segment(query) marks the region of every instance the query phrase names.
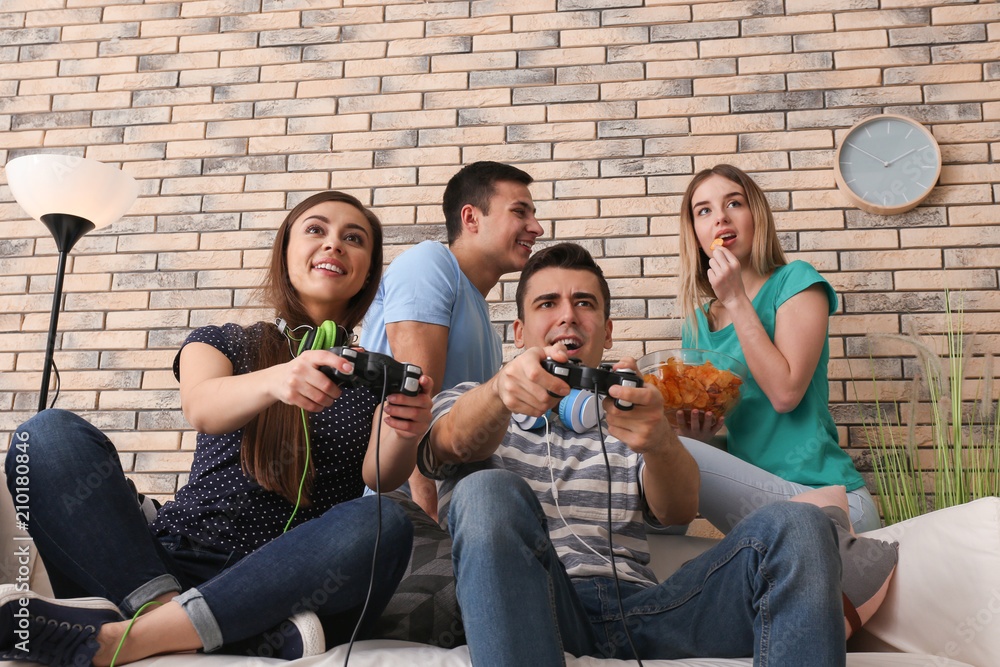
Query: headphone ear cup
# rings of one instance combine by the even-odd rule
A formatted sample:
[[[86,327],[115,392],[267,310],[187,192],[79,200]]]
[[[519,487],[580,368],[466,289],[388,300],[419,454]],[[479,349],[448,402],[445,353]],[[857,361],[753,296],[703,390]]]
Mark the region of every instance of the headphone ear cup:
[[[331,321],[328,321],[324,322],[324,326],[329,325],[332,331],[328,337],[328,340],[333,341],[326,347],[334,347],[348,345],[348,339],[346,329]]]
[[[545,416],[535,417],[518,413],[511,414],[515,421],[522,430],[534,430],[543,427],[546,420],[552,418],[549,411]]]
[[[598,421],[598,403],[595,395],[589,391],[577,389],[572,389],[570,393],[559,402],[559,417],[563,424],[578,433],[583,433],[595,427]]]
[[[300,355],[305,351],[313,349],[313,343],[316,338],[316,329],[309,329],[300,341],[296,356]]]
[[[328,320],[323,322],[317,330],[313,344],[311,349],[326,349],[334,347],[346,345],[347,341],[346,330],[338,325],[333,321]]]
[[[335,336],[336,331],[334,323],[328,320],[323,322],[317,330],[315,338],[313,342],[312,349],[325,349],[329,347],[333,347],[332,341]],[[334,336],[331,336],[331,328],[334,335]]]

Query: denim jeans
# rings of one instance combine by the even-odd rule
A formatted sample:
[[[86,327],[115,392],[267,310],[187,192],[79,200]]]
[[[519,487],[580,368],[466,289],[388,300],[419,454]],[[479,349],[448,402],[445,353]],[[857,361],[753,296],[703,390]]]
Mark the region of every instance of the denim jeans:
[[[809,486],[788,481],[710,444],[684,437],[681,442],[697,462],[701,475],[699,506],[700,514],[722,532],[727,534],[740,520],[765,504],[785,500],[814,488]],[[881,528],[877,506],[867,488],[863,486],[847,492],[850,519],[856,533],[860,533]]]
[[[376,532],[376,497],[362,498],[336,505],[319,517],[303,523],[242,558],[191,542],[182,536],[154,537],[127,482],[115,447],[100,430],[70,412],[49,409],[38,414],[16,430],[13,443],[27,442],[29,457],[30,532],[48,571],[54,591],[58,597],[97,596],[112,600],[129,617],[145,603],[165,593],[175,592],[208,651],[267,631],[300,611],[314,610],[322,619],[329,646],[349,640],[368,590]],[[371,599],[360,634],[370,631],[401,579],[410,554],[413,527],[400,507],[387,498],[382,500],[382,531]],[[11,446],[6,462],[8,485],[13,486],[12,470],[17,449]]]
[[[786,502],[767,505],[744,519],[718,545],[688,563],[666,581],[649,587],[623,582],[621,587],[626,621],[641,659],[754,656],[754,665],[835,667],[846,663],[843,611],[840,583],[841,567],[834,524],[815,506]],[[523,479],[508,470],[479,471],[460,481],[453,495],[449,514],[458,599],[474,666],[511,665],[564,665],[564,650],[574,655],[629,659],[633,656],[624,632],[612,578],[570,579],[549,540],[546,517],[533,491]]]

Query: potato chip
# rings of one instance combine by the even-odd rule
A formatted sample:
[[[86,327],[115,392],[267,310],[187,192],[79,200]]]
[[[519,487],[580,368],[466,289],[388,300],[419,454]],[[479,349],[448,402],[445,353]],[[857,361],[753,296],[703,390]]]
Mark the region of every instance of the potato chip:
[[[720,238],[716,238],[712,243],[709,250],[715,252],[713,251],[717,248],[723,245],[723,241],[721,237]]]

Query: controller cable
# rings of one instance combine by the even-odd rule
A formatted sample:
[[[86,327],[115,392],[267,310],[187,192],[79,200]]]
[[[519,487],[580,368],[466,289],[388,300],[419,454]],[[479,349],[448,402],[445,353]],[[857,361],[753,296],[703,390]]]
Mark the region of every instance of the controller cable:
[[[624,630],[634,657],[640,667],[644,665],[638,655],[626,621],[620,589],[620,583],[614,558],[612,535],[612,486],[611,469],[600,416],[597,425],[608,478],[608,541],[610,558],[603,555],[586,542],[575,532],[562,513],[558,498],[558,492],[554,477],[552,462],[549,423],[547,415],[542,415],[545,426],[545,438],[547,455],[546,462],[550,472],[551,491],[558,515],[574,537],[587,548],[605,561],[611,564],[614,578],[619,611],[621,615]],[[600,405],[601,395],[595,392],[595,397]]]
[[[376,538],[372,556],[371,573],[366,598],[357,622],[351,636],[343,666],[347,667],[352,649],[369,604],[374,585],[375,569],[382,529],[381,512],[380,467],[380,444],[382,419],[379,419],[376,431],[375,463],[376,467],[376,486],[375,490],[376,498],[377,524]],[[306,477],[310,460],[310,446],[308,422],[305,408],[300,408],[304,432],[306,451],[305,463],[299,487],[298,496],[294,509],[282,533],[288,531],[300,506]],[[379,406],[384,406],[388,387],[388,367],[383,366],[383,380],[381,396]],[[317,346],[324,347],[328,341],[321,340],[324,330],[320,329],[316,333],[317,339],[314,343],[313,350]],[[289,341],[289,349],[293,357],[297,356],[292,347],[292,341],[300,341],[286,331]]]
[[[305,462],[302,475],[300,481],[296,503],[292,512],[282,532],[283,534],[288,531],[297,512],[300,506],[302,498],[304,486],[310,461],[310,444],[308,422],[305,408],[300,408],[303,426],[306,453]]]
[[[596,555],[606,562],[610,563],[609,558],[595,549],[578,535],[562,514],[558,499],[558,489],[554,477],[554,473],[552,462],[549,423],[547,415],[542,416],[545,426],[545,438],[547,454],[547,465],[550,471],[551,491],[558,515],[572,535],[582,544]]]
[[[614,578],[619,611],[621,615],[624,630],[634,657],[640,667],[643,665],[634,644],[624,611],[617,568],[615,564],[612,536],[612,483],[610,462],[606,447],[605,438],[601,421],[599,418],[597,425],[608,478],[608,541]],[[595,394],[599,406],[602,401],[601,394],[595,390]]]
[[[307,415],[305,408],[300,408],[305,445],[306,455],[296,501],[294,508],[281,534],[286,533],[290,528],[293,520],[301,504],[305,482],[310,461],[311,450]],[[301,343],[302,338],[296,338],[290,333],[302,328],[313,329],[307,325],[302,325],[298,327],[292,328],[288,331],[284,331],[284,320],[279,319],[276,323],[281,331],[285,334],[288,340],[289,350],[293,359],[297,356],[291,342]],[[322,330],[317,330],[317,338],[322,336]]]
[[[59,396],[61,385],[59,372],[56,364],[55,359],[52,359],[52,368],[55,375],[55,394],[49,406],[49,410],[53,408],[55,403]]]
[[[382,420],[381,415],[376,430],[376,446],[375,451],[376,481],[377,527],[376,538],[372,556],[371,575],[365,601],[350,640],[344,662],[344,667],[347,667],[352,648],[370,602],[374,582],[376,561],[382,531],[381,512],[380,467],[380,441]],[[383,365],[383,381],[381,397],[379,407],[384,406],[388,387],[388,367]]]

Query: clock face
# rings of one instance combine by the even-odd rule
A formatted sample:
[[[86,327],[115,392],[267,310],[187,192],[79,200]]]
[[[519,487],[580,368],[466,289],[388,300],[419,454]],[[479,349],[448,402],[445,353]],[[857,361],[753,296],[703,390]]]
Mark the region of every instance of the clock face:
[[[893,213],[912,208],[922,201],[934,186],[940,171],[940,153],[936,142],[927,130],[917,122],[902,117],[890,116],[877,116],[859,124],[848,133],[840,148],[838,162],[842,187],[846,186],[855,197],[859,207],[874,213]]]

